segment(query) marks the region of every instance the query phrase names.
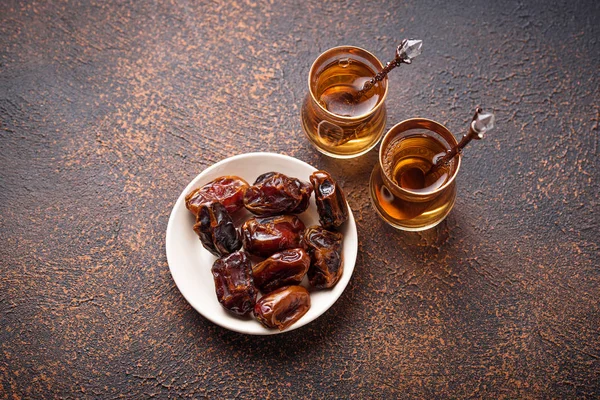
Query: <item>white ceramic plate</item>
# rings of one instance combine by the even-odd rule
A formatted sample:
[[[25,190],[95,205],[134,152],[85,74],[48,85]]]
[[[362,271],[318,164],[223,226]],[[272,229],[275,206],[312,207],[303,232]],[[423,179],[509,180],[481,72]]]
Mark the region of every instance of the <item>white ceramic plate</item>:
[[[217,300],[211,269],[216,257],[204,249],[193,228],[194,216],[185,208],[185,195],[195,188],[200,187],[218,177],[225,175],[237,175],[252,184],[257,177],[266,172],[274,171],[308,181],[309,176],[317,169],[308,164],[289,156],[271,153],[248,153],[227,158],[209,167],[192,180],[178,198],[169,218],[166,235],[166,252],[170,271],[177,286],[184,297],[200,314],[214,323],[230,330],[246,334],[265,335],[281,333],[276,329],[266,329],[252,317],[240,318],[226,311]],[[340,232],[344,235],[343,250],[344,267],[342,277],[334,288],[327,290],[311,290],[311,308],[302,318],[283,332],[299,328],[316,319],[332,306],[345,289],[351,277],[357,256],[358,242],[355,220],[350,209],[349,220],[341,227]],[[308,210],[298,216],[307,226],[318,225],[318,215],[313,194]],[[245,220],[251,215],[239,216],[237,212],[233,217],[236,222]],[[302,286],[308,287],[306,277]]]

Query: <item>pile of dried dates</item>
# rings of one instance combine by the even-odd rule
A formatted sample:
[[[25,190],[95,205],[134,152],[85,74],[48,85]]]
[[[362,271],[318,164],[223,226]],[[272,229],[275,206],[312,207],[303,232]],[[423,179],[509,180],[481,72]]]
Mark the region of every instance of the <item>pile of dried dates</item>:
[[[252,186],[238,176],[226,176],[220,177],[186,195],[186,208],[196,216],[194,229],[206,249],[219,258],[214,262],[212,269],[217,297],[220,304],[231,313],[243,316],[251,313],[265,327],[283,330],[297,321],[310,309],[310,292],[300,284],[306,275],[312,289],[332,288],[340,279],[343,271],[342,234],[336,231],[348,218],[348,209],[344,194],[334,179],[325,171],[316,171],[310,177],[310,183],[276,172],[270,172],[260,175]],[[313,190],[319,216],[320,226],[307,227],[298,216],[308,208]],[[245,221],[240,228],[235,226],[232,215],[244,208],[256,216]],[[258,260],[253,266],[251,259]]]

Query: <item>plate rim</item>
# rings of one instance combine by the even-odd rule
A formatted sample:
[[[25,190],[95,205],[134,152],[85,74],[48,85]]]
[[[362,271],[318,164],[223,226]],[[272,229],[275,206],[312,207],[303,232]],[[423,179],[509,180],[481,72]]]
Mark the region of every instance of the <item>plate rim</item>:
[[[353,274],[358,252],[358,234],[353,213],[347,201],[349,216],[347,223],[356,238],[356,245],[351,250],[351,263],[344,257],[344,267],[343,276],[348,273],[347,278],[340,280],[336,286],[343,285],[338,295],[333,297],[330,303],[321,313],[306,321],[301,324],[294,324],[288,328],[282,331],[275,329],[266,329],[262,332],[250,332],[220,323],[218,318],[214,318],[208,313],[202,312],[188,296],[182,291],[178,282],[178,273],[172,266],[172,262],[169,260],[174,260],[175,255],[169,256],[175,250],[171,249],[169,237],[173,237],[175,228],[175,222],[174,222],[176,210],[184,203],[186,194],[191,190],[198,180],[224,164],[240,159],[254,157],[272,157],[281,159],[287,161],[298,162],[305,165],[315,171],[319,169],[310,164],[294,157],[279,153],[265,152],[251,152],[249,153],[242,153],[228,157],[208,166],[191,179],[177,198],[171,210],[165,234],[165,249],[169,270],[172,278],[175,283],[177,288],[188,304],[200,315],[214,324],[228,330],[243,334],[258,336],[262,336],[278,334],[289,332],[309,324],[323,315],[334,305],[344,292]]]

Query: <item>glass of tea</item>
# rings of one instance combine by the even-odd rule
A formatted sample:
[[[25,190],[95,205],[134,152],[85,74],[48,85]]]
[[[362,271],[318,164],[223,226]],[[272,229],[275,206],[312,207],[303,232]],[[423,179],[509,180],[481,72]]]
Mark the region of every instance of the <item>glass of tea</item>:
[[[454,205],[456,196],[456,186],[455,179],[461,165],[461,154],[457,155],[447,163],[432,171],[433,165],[453,147],[457,145],[455,137],[446,127],[432,120],[421,118],[414,118],[399,123],[390,129],[383,138],[379,153],[379,162],[372,172],[370,182],[370,193],[373,204],[379,215],[389,224],[399,229],[409,231],[420,231],[434,227],[446,217]]]
[[[384,102],[388,89],[387,77],[376,83],[371,90],[361,96],[357,96],[363,85],[380,71],[383,67],[382,63],[370,52],[354,46],[340,46],[327,50],[316,59],[310,69],[308,80],[309,91],[303,103],[301,113],[302,127],[308,138],[317,150],[329,156],[339,158],[352,158],[366,153],[376,145],[384,132],[386,120],[386,111]]]

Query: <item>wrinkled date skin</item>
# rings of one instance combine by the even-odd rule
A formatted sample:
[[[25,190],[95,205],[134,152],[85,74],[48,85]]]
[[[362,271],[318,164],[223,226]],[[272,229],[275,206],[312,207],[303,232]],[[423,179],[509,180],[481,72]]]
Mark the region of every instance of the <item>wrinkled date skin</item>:
[[[348,208],[346,200],[342,190],[328,172],[320,170],[315,172],[309,177],[315,191],[315,198],[321,225],[329,230],[340,226],[348,219]]]
[[[301,201],[295,209],[290,212],[293,214],[299,214],[307,210],[312,192],[313,192],[313,188],[311,183],[297,179],[293,178],[295,179],[301,193],[302,197]]]
[[[251,311],[255,305],[258,291],[253,283],[251,263],[246,253],[242,250],[216,260],[211,270],[213,275],[217,297],[220,304],[230,312],[240,315],[244,315]]]
[[[274,254],[265,260],[255,265],[252,271],[255,284],[263,293],[268,293],[283,286],[294,285],[299,285],[309,268],[311,260],[309,256],[304,249],[300,248],[290,249]]]
[[[217,202],[214,203],[202,204],[199,208],[196,223],[193,228],[198,235],[204,247],[213,254],[217,256],[221,256],[229,254],[239,249],[243,245],[231,217],[224,206]]]
[[[243,200],[245,207],[254,214],[262,216],[270,216],[282,214],[298,214],[303,212],[307,209],[312,191],[312,187],[310,183],[275,172],[268,172],[258,177],[253,186],[250,186],[245,192]]]
[[[308,271],[309,282],[313,287],[321,289],[334,287],[340,279],[343,272],[343,264],[342,245],[343,235],[337,232],[331,232],[319,226],[315,226],[306,229],[303,239],[303,246],[311,258],[311,265]]]
[[[200,188],[193,190],[186,196],[185,200],[186,206],[194,215],[198,215],[199,209],[202,204],[213,202],[220,202],[227,210],[231,215],[243,207],[243,198],[245,190],[249,187],[248,183],[240,177],[234,176],[222,176],[212,181]]]
[[[264,326],[268,328],[277,328],[282,331],[300,319],[309,310],[311,305],[309,292],[303,286],[287,286],[276,290],[267,295],[263,296],[256,304],[254,308],[254,314],[258,321]]]
[[[279,251],[287,249],[300,247],[301,237],[305,227],[304,223],[297,217],[292,215],[282,215],[284,216],[264,217],[254,217],[245,222],[242,228],[242,238],[245,249],[252,254],[263,257],[267,257]]]

